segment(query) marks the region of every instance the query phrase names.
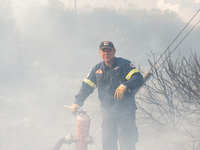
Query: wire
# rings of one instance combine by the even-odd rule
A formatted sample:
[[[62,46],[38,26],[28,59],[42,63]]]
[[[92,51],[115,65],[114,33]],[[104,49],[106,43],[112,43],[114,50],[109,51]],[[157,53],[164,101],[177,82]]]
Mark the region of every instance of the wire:
[[[149,70],[150,71],[147,71],[143,77],[144,79],[144,83],[151,77],[152,73],[150,72],[154,67],[155,69],[155,66],[162,57],[169,49],[171,46],[177,39],[185,29],[196,16],[199,12],[200,10],[200,8],[196,13],[190,20],[186,25],[175,38],[172,42],[157,60]],[[200,21],[200,19],[193,27],[182,39],[173,50],[162,62],[161,65],[160,65],[156,68],[159,69],[164,63],[178,47],[185,39],[192,31],[199,23]],[[139,88],[134,90],[135,95],[141,88],[141,87]]]
[[[162,57],[169,49],[172,45],[182,33],[185,29],[196,16],[199,12],[200,10],[200,8],[195,14],[185,26],[175,38],[172,42],[162,54],[150,69],[149,72],[154,68],[155,68],[155,66]],[[178,47],[185,39],[191,32],[198,24],[200,21],[200,19],[194,26],[187,34],[179,43],[169,55],[161,64],[163,64],[166,60]],[[158,69],[161,65],[157,68]]]
[[[164,60],[161,64],[162,65],[160,65],[156,68],[159,69],[164,63],[171,55],[178,47],[185,39],[193,30],[200,22],[200,19],[193,27],[184,37],[177,45],[173,50],[170,54],[169,52],[169,54]]]

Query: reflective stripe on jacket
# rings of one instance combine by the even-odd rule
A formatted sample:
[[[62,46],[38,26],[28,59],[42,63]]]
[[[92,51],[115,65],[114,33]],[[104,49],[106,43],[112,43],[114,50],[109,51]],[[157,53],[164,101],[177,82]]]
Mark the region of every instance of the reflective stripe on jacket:
[[[75,103],[80,104],[78,105],[82,106],[85,100],[94,90],[97,86],[98,91],[98,95],[100,100],[100,104],[103,117],[104,116],[119,116],[132,111],[136,109],[133,90],[139,87],[143,84],[143,78],[141,74],[140,73],[131,62],[125,59],[115,57],[114,62],[114,64],[110,67],[106,66],[104,62],[102,62],[93,67],[87,77],[83,80],[81,88],[79,92],[76,96],[76,98]],[[116,88],[121,84],[122,84],[126,85],[127,89],[122,100],[118,100],[114,99],[114,95]]]

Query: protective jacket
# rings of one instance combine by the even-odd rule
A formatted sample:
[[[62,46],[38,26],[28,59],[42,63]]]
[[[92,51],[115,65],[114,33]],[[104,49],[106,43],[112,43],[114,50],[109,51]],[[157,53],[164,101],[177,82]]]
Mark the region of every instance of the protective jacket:
[[[139,88],[143,83],[143,78],[139,71],[136,68],[130,61],[119,57],[119,58],[115,57],[114,59],[114,63],[112,67],[108,67],[103,61],[93,67],[87,77],[83,80],[81,88],[79,92],[76,96],[75,99],[75,103],[81,106],[82,106],[86,98],[93,92],[96,87],[98,88],[98,96],[99,96],[102,115],[104,117],[114,117],[121,116],[125,114],[129,113],[136,109],[136,106],[134,96],[134,89]],[[121,84],[126,85],[126,91],[125,91],[123,99],[121,100],[114,99],[115,89]]]

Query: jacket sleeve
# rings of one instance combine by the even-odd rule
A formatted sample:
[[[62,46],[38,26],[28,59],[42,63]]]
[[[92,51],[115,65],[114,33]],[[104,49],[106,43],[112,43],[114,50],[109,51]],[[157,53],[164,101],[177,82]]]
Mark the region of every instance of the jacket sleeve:
[[[139,71],[137,70],[135,66],[130,63],[126,63],[124,67],[125,81],[126,82],[121,83],[127,86],[127,89],[130,89],[131,91],[136,89],[142,86],[143,84],[143,77]]]
[[[93,92],[96,87],[96,77],[94,69],[92,69],[86,78],[82,81],[82,85],[78,93],[75,97],[75,102],[73,103],[79,104],[77,105],[81,106],[85,103],[84,102],[89,95]]]

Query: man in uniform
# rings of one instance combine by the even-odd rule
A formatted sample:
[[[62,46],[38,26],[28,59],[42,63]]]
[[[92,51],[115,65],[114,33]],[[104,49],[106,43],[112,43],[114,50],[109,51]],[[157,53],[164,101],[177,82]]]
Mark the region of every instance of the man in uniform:
[[[135,121],[135,116],[136,106],[134,96],[134,90],[142,86],[143,82],[143,77],[133,64],[128,60],[119,57],[115,57],[116,50],[112,42],[108,41],[104,41],[100,43],[99,52],[103,60],[103,61],[93,67],[90,72],[88,76],[83,80],[81,88],[79,92],[75,97],[75,102],[72,104],[71,109],[72,113],[76,115],[77,110],[81,107],[88,96],[93,92],[96,87],[98,88],[98,95],[100,100],[100,104],[102,117],[102,146],[103,150],[118,150],[118,146],[117,141],[119,141],[120,150],[135,150],[135,142],[137,142],[137,129]]]

